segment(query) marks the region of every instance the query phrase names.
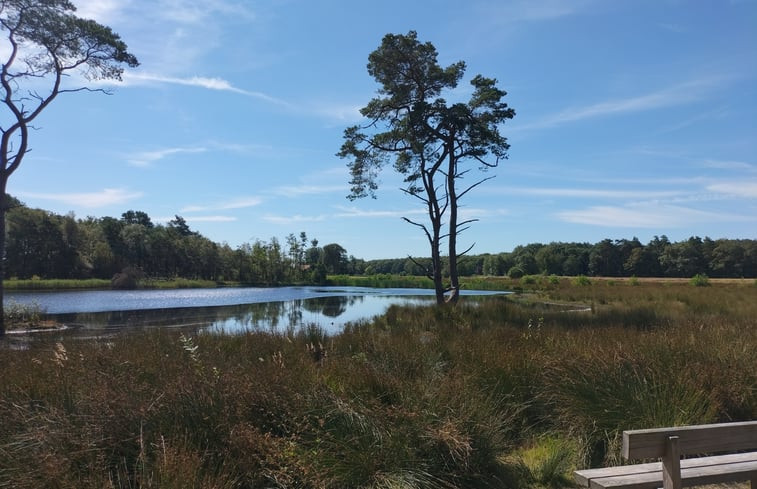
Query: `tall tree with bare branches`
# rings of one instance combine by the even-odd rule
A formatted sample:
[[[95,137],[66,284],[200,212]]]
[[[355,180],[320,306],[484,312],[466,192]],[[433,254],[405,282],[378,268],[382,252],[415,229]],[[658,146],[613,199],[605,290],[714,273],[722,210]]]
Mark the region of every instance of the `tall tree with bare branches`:
[[[467,102],[449,103],[441,96],[457,87],[465,72],[465,63],[461,61],[444,68],[438,64],[436,48],[430,42],[420,43],[414,30],[405,35],[388,34],[383,38],[381,46],[369,55],[368,72],[381,86],[372,100],[360,111],[368,122],[345,129],[343,145],[338,155],[349,160],[351,192],[347,198],[375,197],[380,172],[389,161],[393,161],[394,170],[403,175],[406,186],[401,190],[423,202],[428,215],[429,223],[418,222],[405,217],[405,221],[420,228],[424,232],[431,249],[431,266],[427,271],[435,286],[437,303],[457,302],[459,292],[457,259],[468,251],[457,252],[457,238],[475,219],[459,221],[459,202],[466,194],[493,176],[470,179],[469,171],[475,168],[484,171],[498,166],[500,160],[507,157],[508,143],[500,131],[502,125],[516,114],[503,100],[507,93],[496,87],[497,80],[477,75],[471,80],[472,94]],[[449,282],[445,283],[441,244],[443,239],[447,239]],[[448,229],[444,231],[445,218]]]
[[[125,66],[138,67],[137,57],[128,52],[126,44],[108,27],[91,20],[77,17],[75,7],[69,0],[0,0],[0,30],[4,33],[0,49],[2,64],[0,71],[0,95],[3,111],[0,119],[0,248],[3,258],[0,268],[0,336],[6,332],[2,305],[3,293],[2,282],[4,278],[5,220],[9,201],[6,196],[8,178],[17,170],[29,149],[29,133],[32,123],[59,94],[84,91],[105,91],[89,87],[90,82],[107,79],[120,80]]]

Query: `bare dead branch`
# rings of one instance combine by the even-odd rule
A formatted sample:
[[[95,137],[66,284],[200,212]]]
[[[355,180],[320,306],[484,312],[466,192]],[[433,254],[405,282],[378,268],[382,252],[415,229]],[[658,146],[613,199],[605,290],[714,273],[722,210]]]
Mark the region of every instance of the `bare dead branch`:
[[[491,175],[473,184],[458,195],[458,199],[460,199],[461,198],[471,190],[476,187],[487,181],[492,179],[496,177],[496,175]]]
[[[426,277],[432,280],[433,280],[433,275],[431,269],[415,260],[412,256],[408,255],[408,259],[409,259],[417,266],[422,270],[424,270],[426,274]]]

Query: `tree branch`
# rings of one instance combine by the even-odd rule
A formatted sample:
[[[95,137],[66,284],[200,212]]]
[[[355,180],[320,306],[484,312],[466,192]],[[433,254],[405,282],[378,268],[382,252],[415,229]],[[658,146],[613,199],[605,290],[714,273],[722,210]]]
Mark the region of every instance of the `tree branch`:
[[[496,175],[492,175],[492,176],[487,177],[475,183],[466,189],[458,195],[458,199],[462,198],[463,196],[469,192],[469,191],[485,182],[492,179],[496,177]]]

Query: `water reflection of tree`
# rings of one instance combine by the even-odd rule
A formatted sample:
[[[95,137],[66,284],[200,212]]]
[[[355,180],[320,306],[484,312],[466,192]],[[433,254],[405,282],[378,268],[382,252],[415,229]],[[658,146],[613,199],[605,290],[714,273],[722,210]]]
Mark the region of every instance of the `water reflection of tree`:
[[[304,327],[304,311],[335,319],[343,314],[351,307],[364,301],[364,296],[330,296],[315,298],[225,306],[122,311],[87,313],[77,313],[54,315],[57,319],[65,324],[81,326],[88,330],[101,329],[136,330],[157,327],[183,328],[196,330],[209,329],[231,332],[246,330],[260,331],[283,332]]]
[[[358,300],[363,301],[363,296],[330,296],[326,297],[314,298],[303,301],[303,307],[308,311],[314,313],[318,313],[328,317],[334,318],[338,317],[346,312],[348,307],[353,306]]]

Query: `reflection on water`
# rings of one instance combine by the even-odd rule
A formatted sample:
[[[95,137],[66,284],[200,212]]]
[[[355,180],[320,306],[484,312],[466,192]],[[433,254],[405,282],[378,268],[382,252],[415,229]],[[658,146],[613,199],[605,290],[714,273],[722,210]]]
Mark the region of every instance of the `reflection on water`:
[[[48,313],[47,317],[70,327],[67,331],[58,333],[50,332],[44,336],[77,335],[86,337],[107,335],[158,327],[232,334],[247,331],[262,331],[283,333],[314,325],[331,334],[340,332],[346,324],[368,320],[385,312],[390,305],[410,305],[431,304],[434,300],[433,291],[421,289],[378,289],[362,287],[321,287],[304,286],[271,288],[233,288],[120,291],[101,290],[81,291],[34,292],[8,291],[5,300],[25,304],[37,304]],[[464,296],[484,296],[502,293],[466,290],[461,292]],[[470,297],[466,300],[478,300],[480,297]]]
[[[317,325],[329,333],[336,333],[342,330],[345,324],[369,319],[385,312],[388,307],[393,304],[416,305],[433,303],[433,296],[400,296],[368,295],[364,296],[333,296],[226,306],[159,309],[82,313],[51,314],[49,317],[72,327],[72,330],[86,335],[138,330],[157,327],[181,328],[218,333],[238,333],[246,331],[287,332],[311,325]]]

